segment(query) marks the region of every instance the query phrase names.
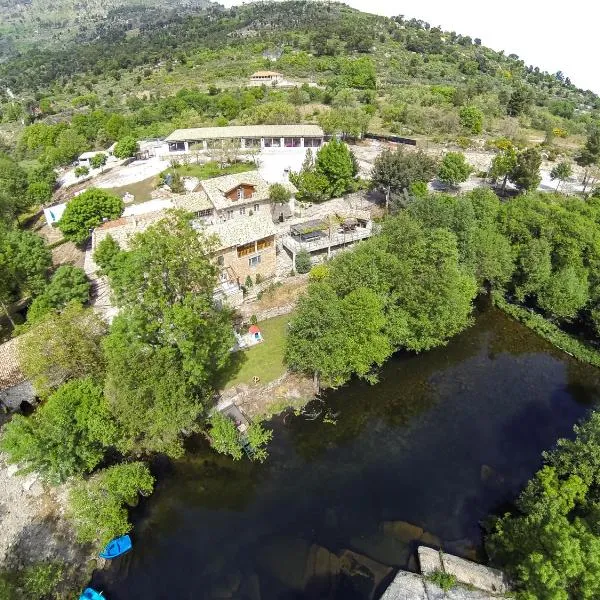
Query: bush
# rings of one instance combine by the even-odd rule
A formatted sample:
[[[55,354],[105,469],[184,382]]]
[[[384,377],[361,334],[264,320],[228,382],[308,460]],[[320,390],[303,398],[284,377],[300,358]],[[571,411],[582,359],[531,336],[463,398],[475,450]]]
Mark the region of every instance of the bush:
[[[64,213],[58,224],[59,229],[63,232],[65,238],[78,244],[82,244],[88,240],[91,230],[101,224],[104,219],[111,220],[117,218],[122,214],[124,206],[122,199],[107,192],[96,188],[92,188],[72,199],[68,204]]]
[[[442,182],[452,186],[455,186],[467,180],[473,169],[466,161],[464,154],[457,152],[448,152],[443,159],[438,173],[438,177]]]
[[[460,123],[463,128],[470,133],[475,134],[481,133],[483,128],[483,114],[481,110],[474,106],[465,106],[460,109],[459,115]]]
[[[304,274],[308,273],[311,269],[312,263],[310,254],[306,250],[302,250],[296,255],[295,266],[296,272],[300,274]]]
[[[89,173],[89,168],[86,166],[79,166],[75,168],[74,173],[77,178],[84,177],[82,176],[87,176]]]
[[[271,185],[269,189],[269,198],[272,203],[278,203],[282,204],[288,202],[291,198],[291,192],[285,187],[282,184],[276,183]]]
[[[148,495],[153,492],[154,480],[147,466],[141,462],[134,462],[114,466],[98,472],[87,481],[79,483],[71,491],[69,501],[69,516],[74,523],[78,541],[94,543],[99,547],[105,546],[111,539],[125,534],[132,529],[128,521],[127,506],[133,506],[138,502],[139,494]]]
[[[437,585],[445,592],[451,591],[450,590],[457,585],[457,579],[455,575],[447,573],[443,571],[437,569],[427,577],[428,580]]]
[[[118,158],[126,158],[134,156],[138,150],[138,144],[135,138],[129,136],[119,140],[114,149],[114,156]]]
[[[107,160],[106,154],[102,153],[98,153],[90,159],[90,163],[91,167],[96,169],[101,167],[105,165]]]

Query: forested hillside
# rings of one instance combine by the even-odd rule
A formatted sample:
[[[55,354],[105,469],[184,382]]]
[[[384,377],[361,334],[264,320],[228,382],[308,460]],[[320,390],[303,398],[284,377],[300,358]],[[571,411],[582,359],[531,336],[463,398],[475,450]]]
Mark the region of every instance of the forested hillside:
[[[245,122],[323,121],[324,128],[355,135],[365,129],[460,142],[468,146],[470,137],[482,134],[524,141],[545,140],[569,147],[598,116],[600,101],[594,93],[581,91],[563,73],[547,74],[516,56],[488,49],[480,40],[441,30],[419,20],[398,17],[391,19],[360,13],[341,4],[327,5],[299,0],[273,4],[258,3],[226,10],[214,5],[191,16],[159,10],[164,19],[159,23],[152,19],[138,28],[110,27],[110,20],[104,20],[98,38],[88,43],[75,42],[26,51],[0,65],[0,110],[4,123],[71,121],[75,113],[80,120],[95,115],[80,133],[89,143],[102,145],[116,137],[105,124],[114,112],[127,123],[121,128],[137,136],[162,136],[174,127]],[[282,72],[286,78],[305,86],[291,91],[267,90],[249,92],[243,89],[252,71],[267,67]],[[127,16],[128,4],[107,14]],[[343,113],[326,118],[330,108],[344,107]],[[145,4],[161,7],[159,0]]]
[[[61,44],[77,38],[78,40],[92,39],[114,29],[118,31],[131,31],[138,27],[153,24],[158,25],[170,22],[176,17],[207,6],[209,0],[84,0],[80,1],[70,0],[0,0],[0,57],[6,57],[22,49]]]

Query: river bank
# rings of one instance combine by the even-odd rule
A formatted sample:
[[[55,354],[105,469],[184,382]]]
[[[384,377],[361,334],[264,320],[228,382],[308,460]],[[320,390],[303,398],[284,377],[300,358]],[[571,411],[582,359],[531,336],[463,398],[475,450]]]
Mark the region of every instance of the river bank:
[[[18,475],[16,466],[7,464],[5,455],[0,453],[0,517],[2,525],[0,529],[0,573],[18,572],[29,566],[49,562],[58,564],[63,568],[64,576],[58,591],[66,597],[75,593],[83,585],[97,564],[90,548],[76,542],[73,528],[65,516],[68,490],[66,485],[53,488],[44,484],[36,474]]]

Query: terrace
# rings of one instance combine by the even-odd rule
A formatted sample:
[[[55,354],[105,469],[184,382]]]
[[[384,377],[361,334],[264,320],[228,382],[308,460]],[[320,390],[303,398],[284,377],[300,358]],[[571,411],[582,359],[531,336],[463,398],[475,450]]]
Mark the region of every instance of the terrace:
[[[358,242],[370,238],[373,234],[373,224],[370,220],[352,217],[338,218],[331,223],[324,220],[315,220],[295,225],[290,228],[290,233],[282,238],[282,245],[290,253],[294,260],[296,254],[303,250],[312,253],[326,251],[329,256],[332,251]]]

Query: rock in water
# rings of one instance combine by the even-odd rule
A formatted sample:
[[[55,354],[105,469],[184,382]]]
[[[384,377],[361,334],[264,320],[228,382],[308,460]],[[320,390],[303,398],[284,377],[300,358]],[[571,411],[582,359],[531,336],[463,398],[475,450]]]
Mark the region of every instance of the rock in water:
[[[424,529],[413,524],[403,521],[387,521],[383,523],[383,532],[388,535],[391,535],[407,543],[414,541],[419,540],[424,533]]]

